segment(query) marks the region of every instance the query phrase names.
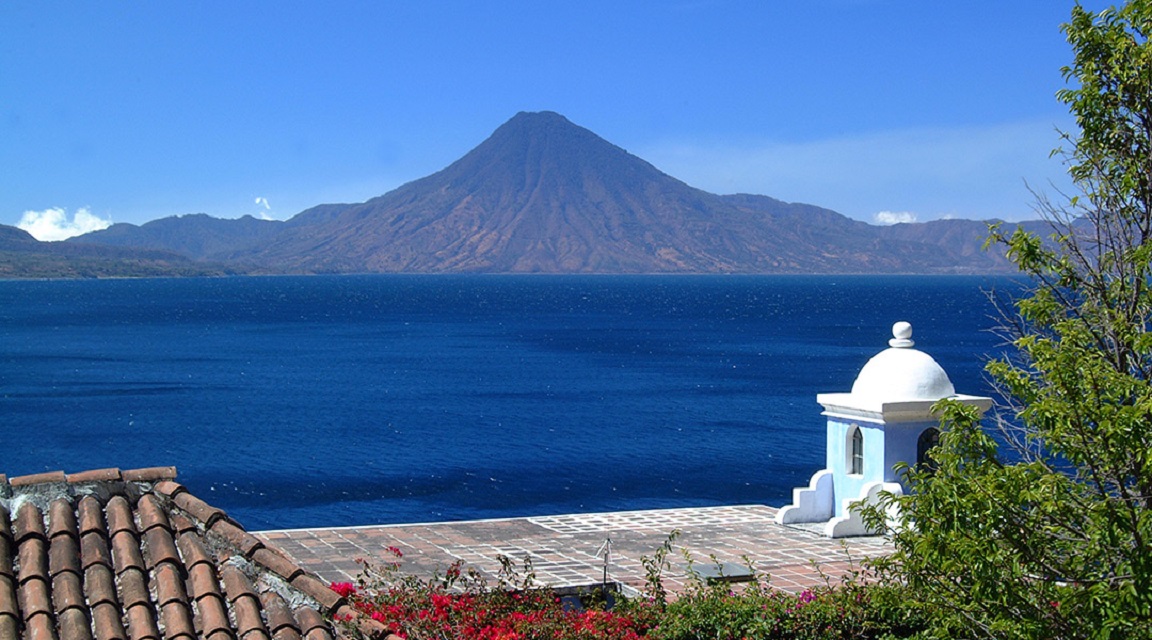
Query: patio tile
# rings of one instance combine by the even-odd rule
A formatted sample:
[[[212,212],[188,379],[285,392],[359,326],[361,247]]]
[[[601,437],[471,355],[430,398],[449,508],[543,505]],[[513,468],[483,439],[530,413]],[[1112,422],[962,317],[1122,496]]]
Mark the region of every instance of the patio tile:
[[[497,557],[504,554],[519,565],[526,556],[532,560],[538,581],[557,587],[583,585],[599,581],[605,568],[601,548],[610,538],[609,579],[635,587],[643,586],[647,575],[641,557],[652,557],[675,530],[680,532],[668,557],[671,566],[665,573],[665,585],[673,591],[683,589],[688,579],[684,552],[700,563],[716,560],[744,564],[745,558],[772,575],[773,587],[795,592],[825,583],[823,573],[835,580],[849,571],[848,553],[853,560],[891,552],[887,542],[879,538],[828,539],[802,529],[775,524],[775,508],[760,505],[733,506],[567,515],[492,520],[255,532],[257,538],[274,542],[294,560],[329,581],[354,580],[355,557],[377,564],[394,561],[385,548],[395,545],[404,552],[402,571],[425,576],[442,571],[459,559],[493,581],[500,568]]]

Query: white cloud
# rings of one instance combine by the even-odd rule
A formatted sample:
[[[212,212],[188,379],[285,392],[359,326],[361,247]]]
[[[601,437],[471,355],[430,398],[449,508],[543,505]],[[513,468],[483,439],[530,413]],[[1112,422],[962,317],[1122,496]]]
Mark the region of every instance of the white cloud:
[[[873,217],[875,223],[881,225],[892,225],[902,223],[913,223],[917,221],[917,214],[910,212],[903,212],[881,211],[876,213]]]
[[[61,208],[52,208],[42,211],[25,211],[16,226],[32,235],[36,239],[42,241],[57,241],[107,228],[112,224],[111,220],[102,219],[92,213],[86,208],[78,209],[70,222],[66,211]]]
[[[268,212],[272,209],[266,197],[257,197],[254,201],[255,204],[260,206],[263,208],[258,213],[259,218],[263,220],[273,220],[274,218],[270,216]]]

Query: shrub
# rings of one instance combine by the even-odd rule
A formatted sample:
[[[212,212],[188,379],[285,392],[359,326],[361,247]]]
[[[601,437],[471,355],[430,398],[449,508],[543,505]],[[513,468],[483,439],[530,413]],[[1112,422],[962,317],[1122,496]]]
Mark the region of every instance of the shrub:
[[[967,636],[994,638],[1152,638],[1152,170],[1152,0],[1131,0],[1121,6],[1092,11],[1077,4],[1063,29],[1074,52],[1072,62],[1062,71],[1070,86],[1056,93],[1075,118],[1078,132],[1063,135],[1062,154],[1077,192],[1054,202],[1040,196],[1036,205],[1053,230],[1047,240],[1018,228],[1007,237],[994,227],[992,239],[1028,278],[1029,287],[1005,313],[1002,329],[1015,348],[986,367],[1005,400],[993,418],[1001,437],[992,438],[971,409],[945,400],[940,407],[946,420],[940,446],[931,453],[935,469],[907,469],[910,492],[887,500],[884,509],[898,504],[901,517],[893,536],[895,553],[877,566],[906,585],[917,600],[936,611],[940,637],[962,629]],[[886,524],[886,514],[873,508],[867,515],[875,527]]]
[[[385,625],[398,636],[412,640],[447,638],[466,640],[629,640],[641,638],[655,619],[657,608],[639,605],[630,607],[626,615],[605,609],[606,598],[592,592],[582,600],[581,607],[565,607],[553,590],[537,586],[528,561],[519,570],[510,559],[500,557],[502,568],[497,584],[491,587],[476,571],[463,572],[461,563],[452,564],[444,574],[425,579],[399,575],[400,550],[391,548],[396,561],[374,568],[364,562],[365,570],[357,585],[336,582],[332,587],[350,600],[353,606]]]
[[[677,599],[667,604],[647,637],[655,640],[740,639],[854,640],[912,637],[926,626],[924,618],[906,606],[902,588],[865,582],[860,572],[854,569],[844,576],[836,587],[826,575],[823,585],[794,594],[771,588],[769,578],[748,565],[753,578],[746,584],[730,585],[718,582],[710,584],[697,577]]]
[[[593,590],[584,595],[578,607],[566,607],[553,590],[536,585],[530,562],[518,567],[509,559],[501,558],[502,569],[495,585],[489,585],[482,576],[455,563],[444,574],[425,579],[400,574],[401,551],[391,548],[394,559],[377,568],[364,563],[365,569],[357,584],[336,582],[331,587],[350,600],[353,606],[389,627],[394,634],[412,640],[447,638],[466,640],[672,640],[705,638],[728,639],[856,639],[909,637],[924,626],[922,620],[905,606],[900,589],[862,582],[853,571],[838,588],[827,584],[797,595],[771,589],[767,577],[754,571],[752,581],[734,592],[728,585],[709,584],[697,577],[678,598],[669,598],[662,579],[673,537],[652,557],[643,559],[648,571],[648,585],[642,597],[628,598]]]

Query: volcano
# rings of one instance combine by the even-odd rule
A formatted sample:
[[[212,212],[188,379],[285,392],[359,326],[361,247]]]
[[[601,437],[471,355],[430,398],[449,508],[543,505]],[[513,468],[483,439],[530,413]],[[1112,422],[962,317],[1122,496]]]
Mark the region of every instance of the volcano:
[[[813,205],[786,203],[766,196],[714,194],[694,188],[554,112],[521,112],[500,127],[487,139],[447,168],[360,204],[326,204],[306,210],[286,222],[251,229],[237,221],[208,221],[189,216],[148,223],[139,229],[166,224],[165,233],[152,232],[149,237],[179,237],[181,247],[146,243],[126,225],[84,236],[80,241],[129,243],[148,248],[182,251],[191,257],[283,273],[360,273],[383,272],[442,273],[985,273],[1013,270],[1002,255],[978,251],[988,228],[984,222],[957,220],[879,228]],[[188,254],[191,245],[216,248]],[[186,225],[191,235],[177,232]]]

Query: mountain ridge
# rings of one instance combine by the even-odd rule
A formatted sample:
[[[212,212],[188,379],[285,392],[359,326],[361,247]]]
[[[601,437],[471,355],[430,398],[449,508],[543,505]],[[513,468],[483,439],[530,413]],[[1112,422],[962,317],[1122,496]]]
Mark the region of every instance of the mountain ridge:
[[[495,130],[487,139],[443,169],[361,203],[317,205],[281,223],[253,219],[223,220],[200,214],[161,219],[141,226],[119,225],[70,240],[77,244],[98,244],[171,251],[197,261],[214,261],[260,272],[305,273],[995,273],[1015,271],[1002,254],[980,251],[988,223],[960,220],[881,227],[850,219],[830,209],[751,194],[716,195],[691,186],[554,112],[520,112]]]
[[[247,272],[243,268],[204,261],[195,261],[186,256],[167,250],[93,244],[39,241],[25,231],[12,226],[0,225],[0,278],[81,278],[207,276],[239,275]]]

